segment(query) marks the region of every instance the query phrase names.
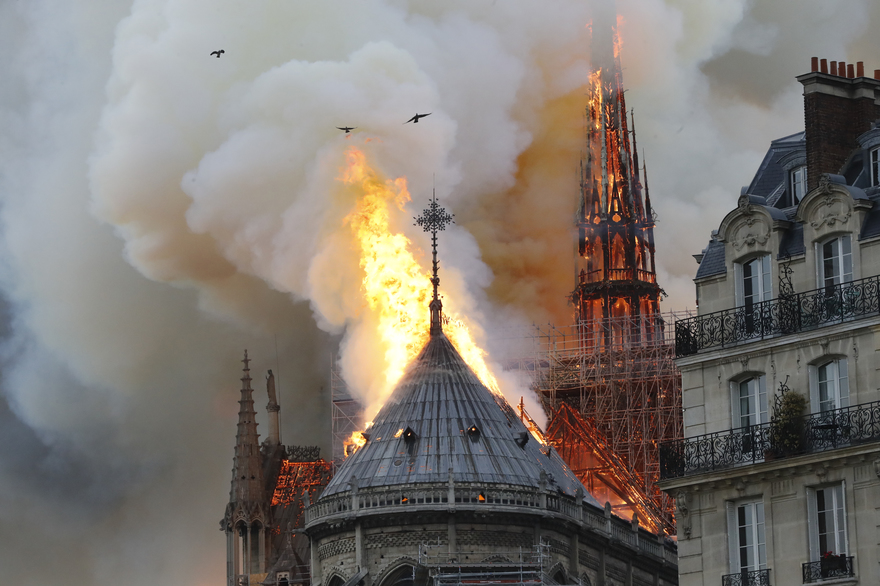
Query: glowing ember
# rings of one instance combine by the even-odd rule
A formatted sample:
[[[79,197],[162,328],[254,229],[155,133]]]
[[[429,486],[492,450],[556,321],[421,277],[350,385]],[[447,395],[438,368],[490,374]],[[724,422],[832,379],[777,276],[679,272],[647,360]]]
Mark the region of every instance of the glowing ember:
[[[356,207],[346,218],[352,229],[359,247],[360,265],[364,271],[362,292],[377,324],[377,336],[385,350],[384,388],[381,393],[383,403],[408,366],[428,340],[430,325],[429,301],[432,287],[429,276],[417,262],[411,241],[404,235],[391,229],[392,204],[402,212],[410,199],[405,178],[384,181],[367,163],[365,153],[353,147],[347,151],[347,166],[342,173],[341,180],[358,191]],[[494,392],[500,393],[497,382],[485,363],[483,351],[476,346],[462,318],[450,317],[444,327],[444,332],[468,364],[486,386]],[[379,405],[367,406],[367,419],[378,411]]]
[[[394,435],[393,437],[395,438],[399,438],[403,432],[403,428],[400,428]]]

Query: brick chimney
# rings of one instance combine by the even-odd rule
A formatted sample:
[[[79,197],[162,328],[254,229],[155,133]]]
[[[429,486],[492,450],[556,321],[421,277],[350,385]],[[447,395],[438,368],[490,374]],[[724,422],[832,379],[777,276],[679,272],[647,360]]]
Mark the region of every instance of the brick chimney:
[[[880,119],[880,70],[875,70],[875,79],[864,77],[864,64],[858,61],[855,68],[850,64],[831,62],[830,73],[827,67],[827,61],[813,57],[811,72],[796,78],[804,87],[804,107],[807,159],[808,189],[816,188],[821,173],[839,173],[847,158],[857,146],[856,138],[871,128],[871,123]]]

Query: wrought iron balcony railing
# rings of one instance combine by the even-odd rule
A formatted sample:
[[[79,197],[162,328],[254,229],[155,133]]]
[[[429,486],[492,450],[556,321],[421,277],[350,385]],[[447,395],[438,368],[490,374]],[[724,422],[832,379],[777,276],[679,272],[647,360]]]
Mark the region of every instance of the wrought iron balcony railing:
[[[764,569],[753,571],[744,571],[737,573],[722,576],[722,586],[770,586],[770,569]]]
[[[663,443],[660,447],[660,472],[661,480],[760,462],[770,459],[824,451],[872,441],[880,441],[880,401],[807,415],[784,424],[768,423],[739,428]]]
[[[677,357],[692,355],[704,349],[731,345],[746,341],[793,333],[815,328],[823,325],[880,313],[880,275],[801,293],[797,293],[775,299],[677,321],[675,327]]]
[[[839,555],[832,555],[815,562],[807,562],[802,565],[803,575],[803,584],[819,582],[823,580],[843,578],[854,576],[854,556]]]

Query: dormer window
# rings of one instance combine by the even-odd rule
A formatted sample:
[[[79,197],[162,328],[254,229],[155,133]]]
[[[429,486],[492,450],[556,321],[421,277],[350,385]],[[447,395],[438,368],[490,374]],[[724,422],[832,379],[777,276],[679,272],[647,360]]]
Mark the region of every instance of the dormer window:
[[[789,175],[789,184],[792,201],[792,205],[798,205],[806,193],[807,189],[807,169],[805,165],[803,165],[793,169]]]
[[[880,146],[871,150],[869,155],[871,184],[873,186],[880,185]]]

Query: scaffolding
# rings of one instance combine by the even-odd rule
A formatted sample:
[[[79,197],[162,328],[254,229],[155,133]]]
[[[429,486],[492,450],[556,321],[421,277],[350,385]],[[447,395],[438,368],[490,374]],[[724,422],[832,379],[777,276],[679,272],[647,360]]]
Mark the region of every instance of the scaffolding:
[[[478,552],[474,551],[454,553],[443,551],[432,553],[432,548],[446,548],[425,543],[420,544],[418,557],[419,567],[425,570],[429,583],[435,586],[557,586],[566,582],[562,575],[552,576],[548,573],[551,566],[550,545],[543,541],[538,545],[509,552]],[[414,583],[416,577],[414,568]]]
[[[566,327],[548,326],[521,333],[524,339],[531,338],[531,356],[508,356],[503,362],[506,368],[527,373],[548,417],[547,438],[596,498],[609,498],[617,514],[628,518],[638,511],[644,525],[656,530],[674,530],[673,503],[654,486],[659,477],[659,442],[682,438],[681,377],[674,363],[674,321],[686,315],[668,313],[643,316],[627,316],[582,322]],[[610,498],[609,489],[619,497],[619,503]],[[514,335],[506,331],[505,338]],[[637,493],[631,490],[634,483]]]
[[[345,447],[351,443],[350,439],[353,433],[364,430],[363,407],[359,401],[352,396],[345,381],[342,376],[338,366],[338,362],[335,358],[331,364],[331,398],[332,458],[334,462],[341,462],[347,455]]]

